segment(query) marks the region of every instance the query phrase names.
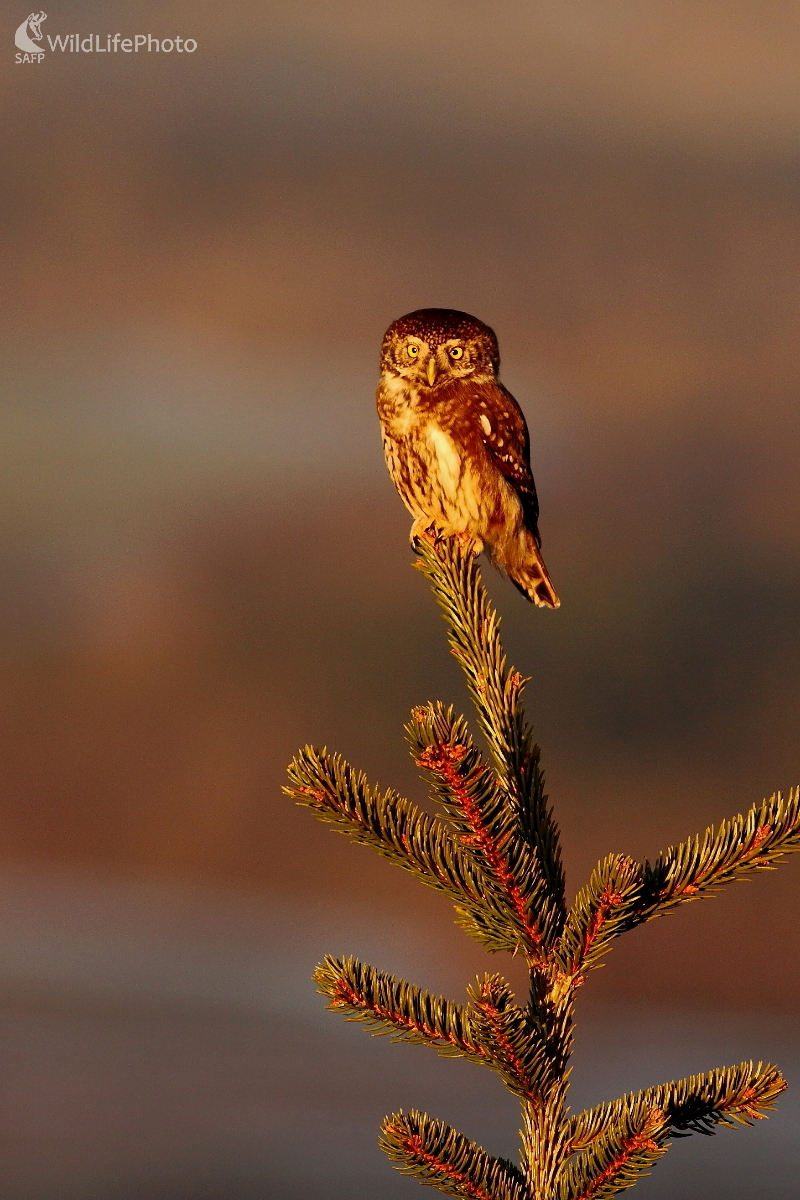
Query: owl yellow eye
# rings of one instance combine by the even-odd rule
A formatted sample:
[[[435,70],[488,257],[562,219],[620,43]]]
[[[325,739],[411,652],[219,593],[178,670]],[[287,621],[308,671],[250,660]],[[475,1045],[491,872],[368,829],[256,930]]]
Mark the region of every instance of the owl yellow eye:
[[[452,347],[449,351],[450,357],[455,360],[462,358],[464,353],[463,348],[459,347]]]
[[[411,358],[415,357],[419,355],[419,346],[414,344],[407,345],[407,353]]]

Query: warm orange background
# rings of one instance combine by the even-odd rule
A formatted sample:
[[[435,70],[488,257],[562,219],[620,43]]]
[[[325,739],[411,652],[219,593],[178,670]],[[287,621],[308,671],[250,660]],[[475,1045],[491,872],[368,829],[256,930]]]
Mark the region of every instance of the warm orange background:
[[[490,1079],[417,1050],[373,1042],[321,1012],[307,977],[321,952],[351,952],[453,994],[478,969],[516,969],[467,946],[443,902],[279,798],[286,762],[302,742],[328,743],[379,780],[420,795],[400,729],[412,703],[464,697],[425,583],[408,568],[407,518],[383,468],[372,397],[379,340],[388,322],[411,308],[438,304],[471,310],[498,330],[505,380],[528,413],[547,561],[564,601],[558,614],[537,612],[486,568],[514,663],[532,678],[528,694],[563,832],[570,888],[610,849],[645,856],[800,779],[798,675],[800,378],[800,14],[780,3],[417,2],[301,0],[292,4],[81,4],[49,13],[42,32],[181,34],[199,41],[193,56],[50,54],[40,66],[13,65],[12,34],[24,11],[7,13],[2,84],[2,538],[0,870],[0,986],[4,1095],[0,1102],[0,1179],[10,1200],[415,1196],[417,1185],[390,1172],[373,1145],[377,1120],[393,1106],[427,1106],[499,1152],[513,1153],[514,1114]],[[576,1080],[589,1100],[740,1058],[775,1057],[797,1083],[799,862],[631,935],[586,989]],[[799,1109],[792,1091],[764,1128],[680,1145],[639,1194],[789,1198],[797,1184]]]

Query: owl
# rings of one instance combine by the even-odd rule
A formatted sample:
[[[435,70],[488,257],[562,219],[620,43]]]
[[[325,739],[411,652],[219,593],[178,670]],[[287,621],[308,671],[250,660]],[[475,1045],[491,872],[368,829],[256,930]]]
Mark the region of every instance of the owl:
[[[388,329],[382,343],[377,404],[387,465],[398,492],[412,516],[411,543],[427,531],[446,536],[457,536],[477,554],[484,549],[491,560],[534,605],[558,608],[560,603],[540,553],[537,495],[529,461],[529,438],[525,417],[514,398],[499,381],[499,348],[494,330],[466,313],[445,309],[420,309],[396,320]]]

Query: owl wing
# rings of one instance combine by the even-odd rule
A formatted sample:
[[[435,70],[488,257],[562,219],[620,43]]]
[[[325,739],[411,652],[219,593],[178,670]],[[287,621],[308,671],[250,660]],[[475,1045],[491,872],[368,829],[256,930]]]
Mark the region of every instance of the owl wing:
[[[492,459],[503,477],[513,486],[521,501],[526,524],[535,537],[538,545],[540,541],[538,530],[539,504],[530,464],[530,447],[528,430],[524,415],[514,397],[498,382],[483,384],[474,396],[482,440]]]

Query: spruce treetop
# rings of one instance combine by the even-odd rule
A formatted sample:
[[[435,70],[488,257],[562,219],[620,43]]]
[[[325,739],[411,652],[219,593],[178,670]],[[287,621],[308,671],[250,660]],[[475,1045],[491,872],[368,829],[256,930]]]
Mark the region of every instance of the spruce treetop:
[[[366,844],[452,900],[460,926],[488,950],[523,955],[530,973],[530,991],[522,1004],[500,974],[486,974],[468,987],[465,1002],[450,1001],[352,958],[325,957],[314,976],[331,1009],[397,1040],[427,1043],[444,1056],[462,1057],[492,1069],[521,1103],[522,1124],[520,1164],[494,1157],[444,1122],[416,1110],[391,1114],[383,1122],[380,1144],[396,1168],[460,1200],[605,1200],[634,1185],[668,1149],[671,1139],[726,1126],[748,1125],[767,1114],[787,1085],[775,1065],[747,1062],[656,1086],[572,1115],[567,1108],[568,1070],[572,1046],[575,993],[622,933],[736,881],[774,867],[783,855],[800,848],[800,790],[778,795],[642,863],[618,853],[604,857],[567,907],[558,829],[545,790],[540,751],[520,704],[526,680],[506,662],[499,635],[500,621],[484,590],[475,556],[455,538],[419,537],[419,565],[446,620],[450,648],[464,673],[489,758],[474,742],[465,719],[439,703],[415,708],[405,729],[411,753],[440,815],[434,818],[392,790],[382,792],[339,756],[306,746],[290,765],[288,794],[355,841]]]

